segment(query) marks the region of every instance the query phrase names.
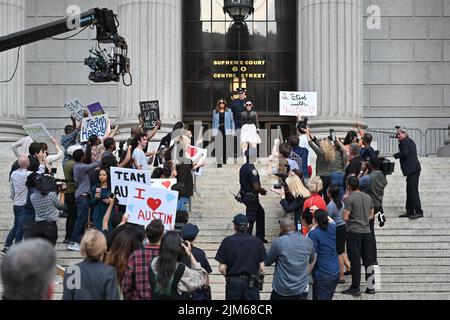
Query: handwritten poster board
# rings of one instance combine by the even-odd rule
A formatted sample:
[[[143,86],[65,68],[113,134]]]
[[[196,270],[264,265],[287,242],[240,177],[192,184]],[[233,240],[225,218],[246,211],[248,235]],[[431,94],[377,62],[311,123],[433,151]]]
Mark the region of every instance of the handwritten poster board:
[[[84,107],[78,99],[75,99],[65,104],[64,106],[74,118],[78,121],[82,121],[83,117],[83,111]]]
[[[163,189],[141,184],[131,183],[128,185],[129,193],[127,201],[127,207],[126,211],[129,215],[128,222],[141,225],[146,226],[153,220],[160,219],[163,223],[166,231],[169,231],[173,229],[175,224],[176,212],[178,200],[178,192]]]
[[[151,172],[149,171],[129,169],[116,167],[110,167],[111,175],[111,190],[115,195],[121,205],[127,205],[127,198],[129,195],[129,191],[128,187],[129,183],[149,184],[151,180]]]
[[[104,115],[86,118],[83,118],[82,122],[81,133],[81,142],[86,142],[91,135],[97,135],[99,139],[102,139],[106,134],[108,123],[108,115],[104,113]]]
[[[88,109],[92,116],[97,116],[105,114],[104,110],[100,103],[98,102],[91,104],[87,106]]]
[[[23,126],[23,128],[28,135],[32,138],[34,142],[38,142],[39,143],[44,142],[48,144],[48,145],[52,144],[51,140],[53,139],[45,127],[42,123],[38,124],[27,125]]]
[[[151,179],[151,186],[155,188],[160,188],[168,190],[171,190],[172,186],[176,184],[177,183],[177,179]]]
[[[297,116],[299,115],[304,116],[317,116],[317,92],[296,92],[280,91],[280,116]]]
[[[156,126],[157,122],[160,118],[159,101],[147,101],[145,102],[140,102],[140,105],[141,111],[144,117],[144,130],[153,130]]]

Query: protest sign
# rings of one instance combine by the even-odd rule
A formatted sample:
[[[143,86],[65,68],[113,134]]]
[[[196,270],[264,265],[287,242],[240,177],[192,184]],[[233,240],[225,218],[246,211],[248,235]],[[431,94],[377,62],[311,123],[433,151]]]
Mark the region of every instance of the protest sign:
[[[317,92],[294,92],[280,91],[280,116],[317,116]]]
[[[93,116],[97,116],[105,114],[105,113],[100,103],[98,102],[96,102],[96,103],[88,105],[87,108],[91,114]]]
[[[74,99],[74,100],[67,103],[64,106],[74,118],[78,121],[82,121],[83,117],[83,111],[84,107],[78,99]]]
[[[187,158],[191,160],[195,163],[200,163],[206,160],[207,156],[207,149],[203,149],[198,147],[192,146],[188,146],[187,149]]]
[[[166,231],[171,231],[174,227],[175,223],[178,199],[178,192],[164,189],[156,188],[146,185],[134,183],[128,184],[129,192],[126,211],[129,215],[128,222],[131,223],[147,226],[152,220],[160,219],[163,223]]]
[[[38,143],[44,142],[51,146],[52,142],[52,138],[51,136],[45,127],[42,123],[37,124],[27,125],[23,126],[23,128],[28,135],[32,138],[34,142],[40,142]]]
[[[108,117],[106,113],[104,115],[86,118],[83,118],[82,122],[81,133],[81,142],[86,142],[91,135],[97,135],[98,139],[102,139],[106,134],[108,123]]]
[[[143,129],[146,130],[153,130],[156,126],[157,122],[160,118],[159,101],[148,101],[144,102],[140,102],[140,107],[144,118],[144,122]]]
[[[150,184],[151,178],[151,172],[149,171],[138,170],[130,169],[115,167],[110,167],[111,175],[111,190],[115,195],[121,205],[127,205],[127,198],[129,195],[129,189],[128,187],[129,183]]]
[[[172,186],[176,184],[177,183],[177,179],[151,179],[151,186],[155,188],[160,188],[168,190],[171,190]]]

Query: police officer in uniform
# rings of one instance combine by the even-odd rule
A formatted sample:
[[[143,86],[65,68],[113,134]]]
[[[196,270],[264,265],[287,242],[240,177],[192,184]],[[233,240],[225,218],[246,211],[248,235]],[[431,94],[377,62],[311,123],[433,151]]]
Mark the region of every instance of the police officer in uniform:
[[[262,277],[264,270],[264,262],[267,255],[261,240],[247,233],[248,225],[248,220],[246,216],[242,214],[238,214],[233,219],[235,234],[224,239],[221,244],[214,259],[219,262],[219,272],[226,277],[226,300],[259,300],[260,296],[259,292],[262,285]]]
[[[266,195],[267,191],[261,187],[259,174],[254,164],[256,161],[257,152],[256,148],[249,147],[245,153],[246,159],[246,164],[243,165],[240,170],[240,183],[241,187],[240,192],[243,202],[246,207],[246,213],[249,223],[248,233],[252,235],[253,227],[256,221],[256,237],[260,239],[264,243],[268,242],[265,238],[265,212],[259,201],[259,194]]]
[[[248,101],[246,97],[246,90],[243,88],[238,88],[237,91],[239,98],[232,101],[230,105],[233,114],[233,118],[235,125],[235,130],[241,129],[242,125],[241,113],[245,111],[245,103]]]

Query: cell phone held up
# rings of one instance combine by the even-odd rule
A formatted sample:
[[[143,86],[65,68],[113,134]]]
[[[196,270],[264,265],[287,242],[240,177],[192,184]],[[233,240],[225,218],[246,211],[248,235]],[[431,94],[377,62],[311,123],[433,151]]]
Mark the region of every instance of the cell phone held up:
[[[335,129],[330,129],[329,133],[330,131],[330,134],[329,139],[334,142],[336,142],[336,134],[334,130]]]

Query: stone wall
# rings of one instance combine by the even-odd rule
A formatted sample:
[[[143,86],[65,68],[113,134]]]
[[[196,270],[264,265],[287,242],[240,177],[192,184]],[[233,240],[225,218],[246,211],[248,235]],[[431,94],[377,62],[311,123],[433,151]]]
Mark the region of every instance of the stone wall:
[[[412,128],[424,129],[434,127],[446,128],[450,122],[450,0],[365,0],[364,6],[365,10],[371,5],[378,5],[381,10],[381,30],[369,30],[366,25],[367,13],[365,12],[364,27],[364,117],[369,126],[376,128],[390,128],[396,125],[402,125]]]

